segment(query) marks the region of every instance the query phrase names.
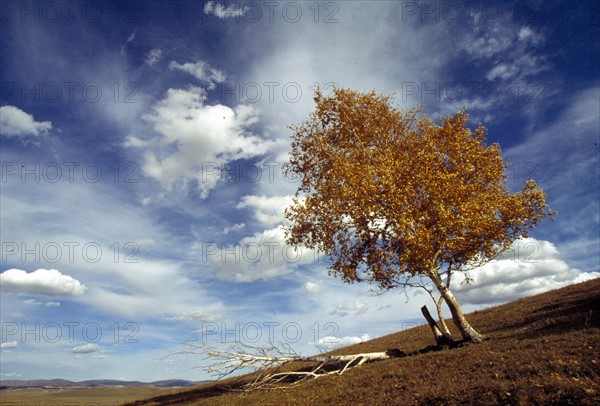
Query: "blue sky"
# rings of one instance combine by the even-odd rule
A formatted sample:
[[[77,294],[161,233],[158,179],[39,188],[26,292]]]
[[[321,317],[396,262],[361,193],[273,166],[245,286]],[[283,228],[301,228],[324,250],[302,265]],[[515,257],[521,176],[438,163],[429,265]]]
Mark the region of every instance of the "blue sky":
[[[453,286],[466,312],[595,277],[599,271],[599,160],[600,108],[598,3],[594,1],[446,2],[339,1],[327,2],[232,2],[174,1],[82,2],[2,1],[0,88],[1,193],[2,379],[66,378],[76,380],[102,378],[152,380],[178,378],[207,379],[200,356],[173,355],[187,339],[224,347],[230,341],[287,343],[303,354],[396,332],[422,322],[419,307],[432,301],[420,292],[375,294],[369,285],[347,285],[327,275],[327,263],[307,250],[293,251],[283,244],[282,214],[298,184],[284,177],[281,168],[287,158],[291,131],[286,127],[305,119],[313,107],[312,95],[317,85],[327,93],[335,86],[397,94],[396,103],[404,108],[424,103],[426,112],[435,119],[467,106],[473,127],[481,122],[489,129],[488,142],[498,142],[511,166],[507,172],[510,189],[519,190],[525,180],[533,176],[547,193],[550,207],[560,213],[553,222],[545,222],[501,258],[472,274],[476,284]]]

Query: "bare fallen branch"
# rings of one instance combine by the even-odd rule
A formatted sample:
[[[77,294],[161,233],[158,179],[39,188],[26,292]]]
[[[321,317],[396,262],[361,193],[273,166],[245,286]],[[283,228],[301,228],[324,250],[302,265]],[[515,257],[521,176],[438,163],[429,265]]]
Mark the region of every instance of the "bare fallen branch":
[[[243,369],[249,369],[255,372],[255,376],[246,384],[242,386],[241,391],[271,388],[282,388],[281,384],[296,385],[308,379],[316,379],[320,377],[334,374],[341,375],[351,368],[357,367],[367,362],[382,360],[403,355],[404,353],[398,350],[379,352],[332,356],[319,355],[306,357],[296,353],[289,345],[282,345],[281,348],[271,344],[266,347],[254,346],[237,342],[227,349],[212,347],[205,344],[187,343],[186,348],[182,353],[189,354],[204,354],[206,359],[210,359],[214,362],[202,367],[219,380],[232,375],[234,373]],[[297,371],[281,371],[281,367],[292,362],[308,362],[317,364],[303,370]]]

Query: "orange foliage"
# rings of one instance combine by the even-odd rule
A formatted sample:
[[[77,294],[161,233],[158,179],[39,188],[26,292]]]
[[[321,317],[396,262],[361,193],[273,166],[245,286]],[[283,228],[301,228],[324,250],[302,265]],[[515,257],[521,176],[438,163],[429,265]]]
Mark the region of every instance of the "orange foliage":
[[[291,224],[286,230],[287,242],[292,245],[303,245],[328,254],[332,261],[331,271],[348,282],[367,280],[375,281],[383,288],[393,288],[412,275],[424,275],[444,269],[461,270],[491,260],[548,215],[552,215],[545,202],[546,196],[533,180],[527,181],[521,192],[512,194],[506,185],[505,167],[499,145],[484,145],[486,129],[481,125],[472,132],[467,126],[468,116],[464,109],[446,118],[438,125],[425,116],[420,116],[421,108],[403,111],[392,106],[392,96],[338,89],[328,98],[318,92],[315,97],[316,109],[305,122],[291,128],[294,132],[288,172],[303,175],[292,206],[284,214]]]

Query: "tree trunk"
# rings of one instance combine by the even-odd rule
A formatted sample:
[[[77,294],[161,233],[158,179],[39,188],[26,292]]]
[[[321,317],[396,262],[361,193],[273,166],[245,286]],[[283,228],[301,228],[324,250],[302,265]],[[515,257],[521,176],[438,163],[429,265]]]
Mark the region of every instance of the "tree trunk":
[[[479,333],[468,323],[463,314],[460,306],[457,300],[453,294],[443,281],[437,271],[433,270],[428,272],[428,276],[430,277],[443,298],[451,312],[453,320],[465,340],[470,340],[476,343],[480,342],[486,338],[485,336]]]
[[[450,340],[452,340],[452,336],[448,327],[444,319],[441,306],[443,299],[444,298],[440,296],[439,300],[436,303],[436,307],[438,315],[439,321],[439,326],[442,333],[445,336]]]
[[[421,310],[424,316],[431,328],[435,338],[436,344],[441,347],[449,345],[453,342],[451,336],[444,334],[440,329],[438,325],[430,314],[426,306],[421,306]]]

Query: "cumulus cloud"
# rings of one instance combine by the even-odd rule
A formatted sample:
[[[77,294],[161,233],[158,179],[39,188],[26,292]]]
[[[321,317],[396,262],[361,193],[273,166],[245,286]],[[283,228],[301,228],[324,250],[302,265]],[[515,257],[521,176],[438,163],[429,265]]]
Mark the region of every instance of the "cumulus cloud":
[[[224,73],[220,70],[214,68],[204,61],[200,61],[193,63],[190,62],[182,64],[176,62],[176,61],[172,61],[169,65],[169,69],[174,70],[180,70],[190,74],[199,80],[207,84],[209,89],[214,89],[218,83],[224,82],[226,78]]]
[[[133,136],[129,137],[125,145],[131,147],[136,147],[145,153],[145,161],[142,168],[145,175],[159,181],[166,189],[171,190],[176,185],[186,191],[194,189],[199,190],[200,197],[205,198],[211,189],[219,185],[222,179],[223,169],[228,162],[240,159],[247,159],[264,154],[268,150],[270,143],[251,133],[247,129],[258,120],[256,111],[252,106],[240,105],[233,108],[219,104],[213,105],[205,105],[206,95],[203,89],[198,87],[191,87],[187,89],[169,89],[163,99],[155,105],[152,112],[146,115],[145,119],[153,124],[155,130],[161,135],[144,143]]]
[[[8,105],[0,107],[0,135],[8,137],[13,137],[38,136],[47,133],[52,127],[52,123],[49,121],[37,122],[32,115],[27,113],[16,107]]]
[[[365,333],[360,336],[347,336],[340,338],[333,336],[327,336],[319,339],[314,345],[317,347],[331,349],[349,346],[350,345],[358,344],[362,342],[368,341],[372,338],[370,335]]]
[[[213,15],[223,20],[230,18],[234,18],[243,16],[246,13],[247,7],[241,7],[237,4],[233,4],[227,7],[219,3],[212,1],[208,1],[204,7],[203,12],[208,15]]]
[[[560,258],[558,250],[552,242],[531,238],[517,240],[513,245],[511,250],[506,252],[496,261],[491,262],[478,269],[472,271],[468,274],[473,280],[473,284],[466,284],[462,274],[456,274],[453,289],[461,303],[481,305],[498,304],[541,293],[575,283],[586,281],[600,276],[600,273],[586,272],[571,267]]]
[[[6,292],[12,292],[33,294],[37,295],[58,296],[73,297],[82,295],[87,288],[77,280],[54,269],[39,269],[31,273],[18,269],[10,269],[0,274],[1,291]]]
[[[75,347],[72,350],[73,353],[80,354],[86,354],[93,353],[97,352],[101,350],[101,347],[94,343],[88,343],[83,345]]]
[[[1,343],[0,346],[1,349],[12,348],[14,348],[18,346],[18,342],[15,340],[7,342],[5,342]]]
[[[283,223],[284,219],[283,214],[285,209],[292,204],[292,195],[282,196],[265,196],[247,195],[242,198],[240,203],[237,206],[237,208],[249,208],[253,209],[255,217],[259,221],[265,226],[272,226]]]

